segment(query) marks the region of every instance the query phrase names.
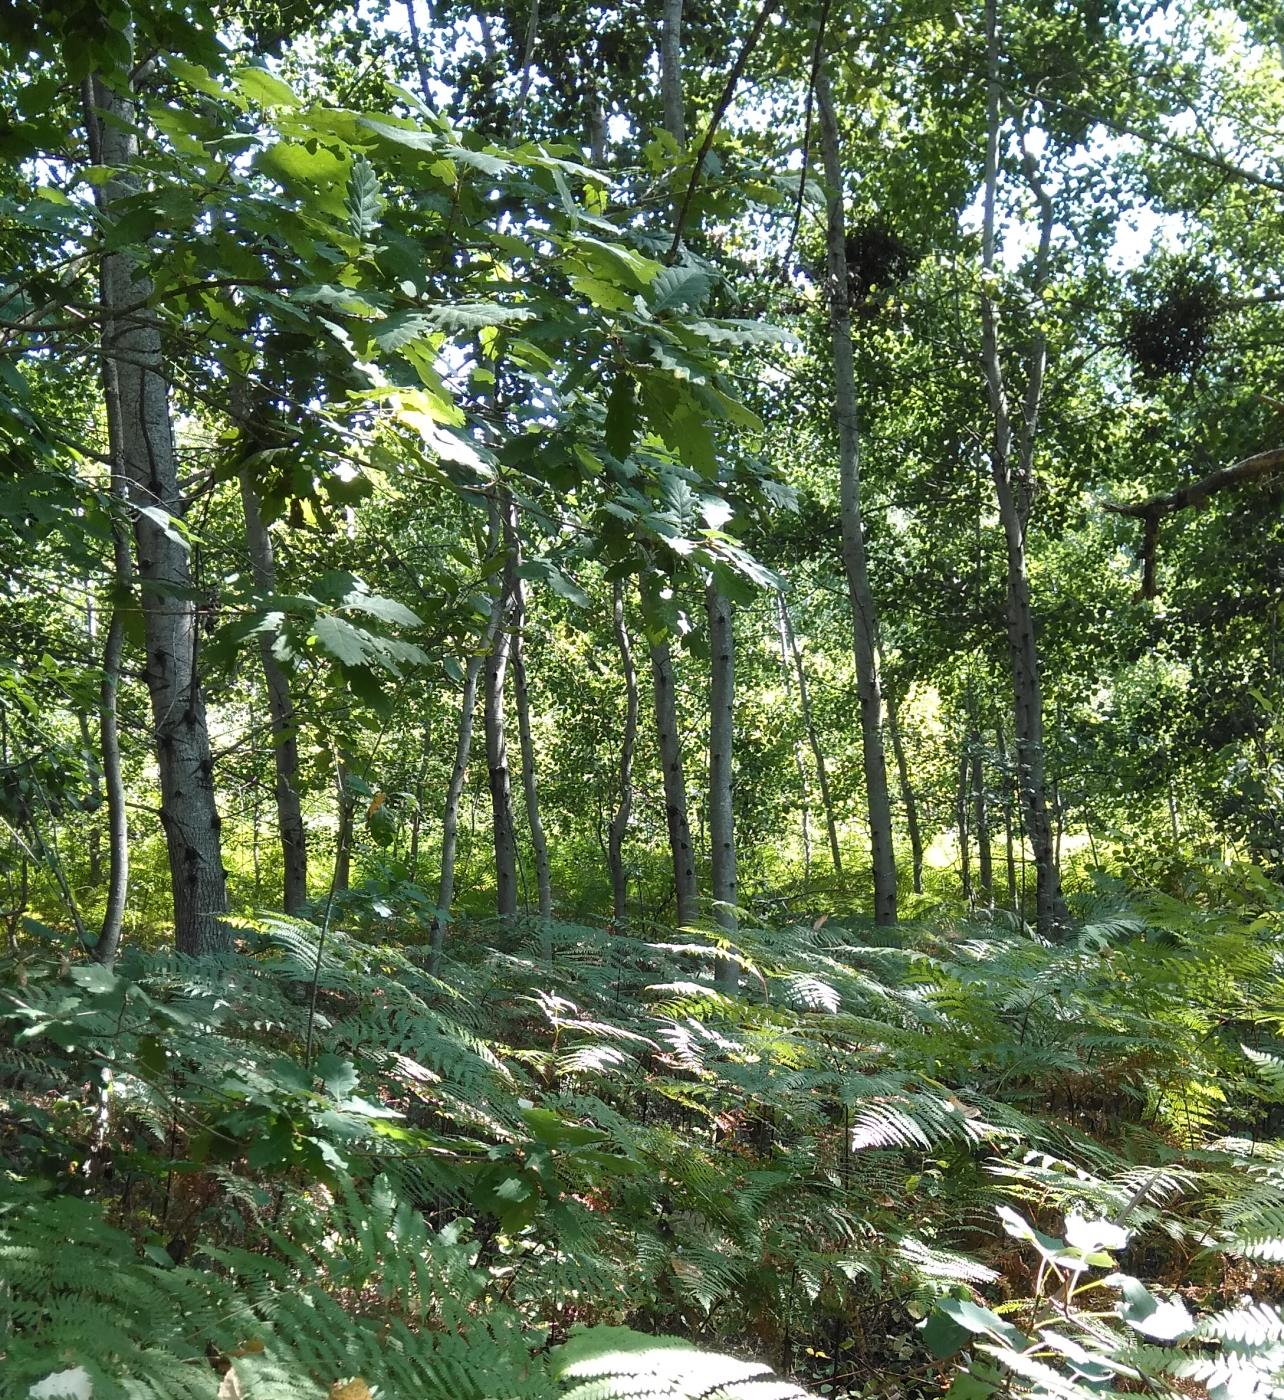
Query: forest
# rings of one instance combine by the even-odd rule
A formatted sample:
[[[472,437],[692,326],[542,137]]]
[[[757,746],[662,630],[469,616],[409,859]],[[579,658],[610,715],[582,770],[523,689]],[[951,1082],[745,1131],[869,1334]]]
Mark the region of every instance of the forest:
[[[4,1400],[1164,1400],[1284,1400],[1284,12],[1263,0],[485,0],[9,0],[0,15],[0,1385]]]

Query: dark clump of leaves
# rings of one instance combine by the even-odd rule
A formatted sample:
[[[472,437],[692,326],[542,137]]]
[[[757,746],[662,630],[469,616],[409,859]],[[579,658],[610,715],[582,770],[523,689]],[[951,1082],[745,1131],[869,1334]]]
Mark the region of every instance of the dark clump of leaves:
[[[876,310],[885,296],[908,279],[919,259],[903,238],[885,221],[877,216],[860,221],[848,234],[845,248],[851,306],[869,314]]]
[[[1221,310],[1221,293],[1214,276],[1194,263],[1182,260],[1155,274],[1136,278],[1133,303],[1125,312],[1124,345],[1136,369],[1148,378],[1155,378],[1192,372],[1202,364],[1212,349],[1216,322]]]

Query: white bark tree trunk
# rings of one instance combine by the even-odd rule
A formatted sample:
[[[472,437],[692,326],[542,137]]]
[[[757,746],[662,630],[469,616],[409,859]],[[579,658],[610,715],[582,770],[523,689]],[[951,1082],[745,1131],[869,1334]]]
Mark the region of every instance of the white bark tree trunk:
[[[171,522],[185,513],[180,489],[159,318],[146,304],[153,287],[128,250],[106,253],[102,259],[103,353],[118,386],[120,414],[111,454],[120,460],[129,483],[147,652],[144,673],[150,696],[162,797],[161,816],[169,856],[177,950],[190,954],[222,953],[232,949],[232,932],[222,917],[227,911],[226,877],[221,858],[221,823],[215,799],[211,751],[199,671],[200,624],[194,601],[187,549]],[[102,211],[110,219],[114,206],[136,194],[139,183],[128,170],[138,154],[134,130],[139,113],[131,90],[116,91],[98,78],[92,81],[93,105],[102,116],[89,115],[94,159],[114,172],[102,189]]]
[[[817,72],[816,91],[825,177],[828,188],[827,251],[831,337],[835,384],[834,416],[839,441],[840,511],[843,559],[851,610],[871,848],[875,922],[881,925],[894,924],[897,914],[897,880],[882,726],[883,709],[877,660],[877,619],[868,573],[860,495],[860,446],[849,300],[843,184],[839,131],[826,74],[822,66]]]

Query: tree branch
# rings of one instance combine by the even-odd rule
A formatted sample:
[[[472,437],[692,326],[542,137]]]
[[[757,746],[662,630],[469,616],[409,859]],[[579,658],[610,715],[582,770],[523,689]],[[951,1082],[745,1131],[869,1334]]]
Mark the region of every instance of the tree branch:
[[[1252,481],[1284,468],[1284,447],[1260,452],[1219,469],[1200,479],[1165,493],[1159,493],[1137,503],[1105,502],[1105,509],[1114,514],[1142,520],[1145,524],[1141,553],[1143,567],[1142,598],[1156,597],[1155,559],[1160,519],[1184,509],[1201,506],[1220,491]]]

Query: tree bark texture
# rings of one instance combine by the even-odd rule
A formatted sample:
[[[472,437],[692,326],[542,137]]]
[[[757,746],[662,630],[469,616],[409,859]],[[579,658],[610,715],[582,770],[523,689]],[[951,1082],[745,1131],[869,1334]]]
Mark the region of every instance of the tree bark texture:
[[[833,414],[839,441],[840,511],[843,561],[851,609],[871,847],[875,922],[883,926],[896,922],[897,880],[882,726],[882,701],[877,660],[877,615],[869,582],[860,495],[860,447],[846,252],[846,231],[839,129],[824,67],[817,72],[816,94],[827,195],[827,262],[832,352],[835,384]]]
[[[127,250],[105,253],[102,260],[103,354],[120,396],[111,455],[120,461],[129,484],[147,652],[144,673],[150,696],[161,791],[161,815],[169,857],[177,950],[191,955],[229,952],[233,936],[222,916],[227,912],[226,876],[222,862],[220,820],[214,794],[212,759],[199,668],[199,624],[186,545],[173,524],[185,514],[178,473],[159,318],[147,305],[152,283]],[[109,220],[115,206],[138,192],[138,180],[128,171],[138,152],[133,128],[139,114],[131,90],[117,91],[95,77],[89,119],[93,157],[114,172],[101,189],[101,210]]]
[[[683,0],[663,0],[660,62],[661,76],[661,91],[664,128],[675,140],[680,148],[685,149],[686,141],[684,93],[682,67],[682,36]]]

